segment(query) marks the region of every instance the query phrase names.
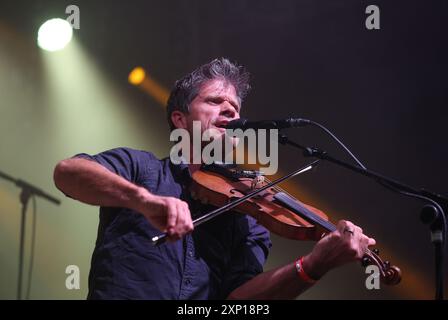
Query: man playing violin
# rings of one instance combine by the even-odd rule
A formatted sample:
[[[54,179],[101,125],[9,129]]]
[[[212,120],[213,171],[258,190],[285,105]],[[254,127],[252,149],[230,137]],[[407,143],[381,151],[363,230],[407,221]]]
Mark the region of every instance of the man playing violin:
[[[210,206],[198,203],[190,198],[188,186],[192,174],[201,168],[201,164],[184,163],[175,164],[168,158],[159,160],[152,153],[128,148],[117,148],[94,155],[79,154],[71,158],[60,161],[54,170],[54,180],[57,187],[68,196],[85,203],[100,206],[100,219],[97,239],[91,262],[88,299],[293,299],[310,287],[326,273],[335,267],[361,259],[368,247],[375,244],[375,240],[364,235],[361,228],[348,221],[338,221],[337,230],[327,235],[317,242],[311,252],[285,265],[263,273],[263,267],[271,246],[269,232],[252,217],[234,212],[225,213],[193,230],[192,218],[211,210]],[[216,134],[215,139],[220,139],[226,134],[223,126],[231,120],[238,119],[242,102],[249,89],[248,74],[240,67],[221,57],[200,67],[177,82],[170,96],[167,107],[170,129],[182,128],[192,132],[193,121],[199,121],[203,131],[214,127]],[[151,237],[167,232],[169,241],[158,246],[152,245]]]

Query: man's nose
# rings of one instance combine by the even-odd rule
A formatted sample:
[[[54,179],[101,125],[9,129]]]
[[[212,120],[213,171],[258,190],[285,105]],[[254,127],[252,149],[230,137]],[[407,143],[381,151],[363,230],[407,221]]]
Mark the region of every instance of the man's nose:
[[[226,101],[221,104],[220,116],[221,115],[231,119],[238,118],[238,113],[233,105]]]

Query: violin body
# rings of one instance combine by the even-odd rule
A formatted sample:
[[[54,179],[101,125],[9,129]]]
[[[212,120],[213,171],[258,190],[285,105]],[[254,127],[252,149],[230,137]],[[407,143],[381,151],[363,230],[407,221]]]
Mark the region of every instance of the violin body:
[[[258,195],[242,203],[232,210],[242,213],[248,214],[255,218],[258,222],[277,235],[294,240],[311,240],[318,241],[327,231],[312,224],[280,204],[273,197],[278,191],[273,188],[269,188]],[[254,178],[239,178],[238,181],[231,181],[227,178],[214,172],[206,172],[199,170],[192,175],[193,181],[190,187],[191,194],[193,198],[200,201],[205,204],[210,204],[214,206],[220,207],[266,184],[265,180],[254,184]],[[302,204],[319,216],[323,219],[328,220],[328,217],[321,211],[308,205]]]

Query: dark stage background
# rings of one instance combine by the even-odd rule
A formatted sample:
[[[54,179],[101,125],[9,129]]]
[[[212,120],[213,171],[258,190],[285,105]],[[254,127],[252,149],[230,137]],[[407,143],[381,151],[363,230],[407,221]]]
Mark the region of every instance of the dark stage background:
[[[225,56],[244,65],[252,74],[252,91],[243,105],[242,116],[252,119],[273,119],[293,116],[313,119],[327,126],[370,168],[414,186],[448,194],[446,165],[448,161],[446,134],[448,92],[447,87],[447,24],[448,3],[444,1],[301,1],[295,0],[182,1],[1,1],[0,9],[0,170],[38,185],[64,201],[59,208],[38,200],[37,233],[31,299],[83,299],[87,291],[87,276],[98,220],[95,208],[79,204],[63,196],[52,184],[52,171],[57,161],[79,152],[96,153],[119,145],[151,150],[161,157],[169,152],[169,133],[163,106],[147,92],[129,84],[126,77],[133,68],[140,65],[163,87],[170,89],[176,79],[197,66],[217,57]],[[294,193],[301,199],[325,211],[333,221],[348,219],[362,226],[365,233],[375,237],[382,254],[403,269],[403,282],[395,288],[382,286],[380,290],[366,290],[364,283],[366,275],[358,265],[345,266],[327,275],[320,283],[303,295],[303,299],[432,299],[434,294],[433,252],[428,229],[417,219],[423,203],[396,194],[367,179],[329,163],[323,163],[317,170],[295,179]],[[16,287],[20,210],[17,189],[5,181],[0,181],[0,299],[15,299]],[[47,53],[38,48],[35,40],[38,27],[47,19],[56,16],[65,17],[65,6],[75,3],[80,9],[80,29],[74,31],[73,41],[60,53]],[[274,246],[266,268],[270,269],[290,261],[311,249],[313,243],[300,243],[273,236]],[[337,145],[316,128],[288,130],[291,137],[304,144],[319,146],[338,158],[350,160]],[[308,161],[297,150],[281,147],[280,152],[280,171],[285,174]],[[66,290],[65,285],[65,267],[71,264],[80,266],[82,282],[80,290]],[[365,8],[372,3],[380,8],[380,30],[367,30]],[[27,240],[32,232],[28,225]]]

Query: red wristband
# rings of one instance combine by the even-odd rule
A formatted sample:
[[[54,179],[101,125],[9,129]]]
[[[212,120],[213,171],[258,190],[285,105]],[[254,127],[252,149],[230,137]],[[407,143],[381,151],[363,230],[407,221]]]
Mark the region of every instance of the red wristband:
[[[303,266],[303,257],[301,257],[295,261],[295,265],[297,273],[301,280],[309,284],[313,284],[318,280],[316,280],[312,278],[304,271]]]

